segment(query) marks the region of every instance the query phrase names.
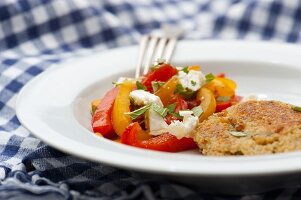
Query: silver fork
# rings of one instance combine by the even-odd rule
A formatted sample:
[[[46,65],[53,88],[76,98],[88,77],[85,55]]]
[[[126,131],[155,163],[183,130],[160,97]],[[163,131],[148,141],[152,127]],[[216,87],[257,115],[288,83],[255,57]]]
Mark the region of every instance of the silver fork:
[[[164,59],[166,63],[167,62],[171,61],[170,60],[176,45],[177,40],[177,36],[160,36],[146,35],[141,38],[139,48],[138,60],[136,68],[135,77],[136,78],[140,77],[139,76],[147,74],[152,63],[159,59]],[[141,75],[140,72],[141,68],[142,68],[144,67],[143,73]]]

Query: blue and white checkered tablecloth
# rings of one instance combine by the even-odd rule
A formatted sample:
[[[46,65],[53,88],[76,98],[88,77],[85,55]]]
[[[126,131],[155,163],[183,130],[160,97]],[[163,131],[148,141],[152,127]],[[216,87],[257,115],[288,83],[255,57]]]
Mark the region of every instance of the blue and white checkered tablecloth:
[[[301,43],[301,0],[151,0],[132,1],[128,0],[0,0],[0,153],[0,199],[140,199],[230,199],[253,200],[276,199],[301,199],[301,189],[295,188],[281,189],[264,194],[244,196],[228,196],[204,194],[188,187],[164,180],[155,180],[136,177],[131,172],[79,159],[56,150],[46,145],[21,126],[15,114],[15,101],[18,91],[32,78],[54,64],[73,57],[82,56],[97,51],[101,51],[121,46],[136,44],[141,35],[157,29],[163,24],[170,24],[179,26],[185,29],[186,33],[184,38],[193,39],[203,39],[207,38],[222,39],[267,40]]]

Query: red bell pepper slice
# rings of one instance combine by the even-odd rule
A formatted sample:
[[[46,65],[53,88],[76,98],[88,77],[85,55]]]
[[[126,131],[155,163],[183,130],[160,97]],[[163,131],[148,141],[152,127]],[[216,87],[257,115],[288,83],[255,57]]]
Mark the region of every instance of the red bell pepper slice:
[[[217,102],[216,105],[216,111],[214,112],[221,112],[221,111],[226,109],[231,106],[236,104],[242,100],[242,97],[240,96],[234,95],[236,96],[234,96],[229,100],[231,101],[223,102]]]
[[[225,73],[220,73],[216,75],[216,77],[223,78],[225,78]]]
[[[226,109],[232,105],[231,102],[232,101],[227,101],[229,102],[216,102],[216,108],[215,112],[221,112],[221,111]]]
[[[126,129],[122,135],[121,139],[121,143],[141,148],[154,150],[168,152],[176,152],[193,149],[197,148],[197,144],[194,142],[192,138],[186,138],[178,139],[173,135],[168,133],[164,133],[161,135],[144,140],[141,140],[141,134],[142,130],[139,124],[140,123],[134,122],[129,125]],[[140,133],[140,137],[139,139],[139,135]]]
[[[153,71],[152,71],[145,75],[141,82],[146,87],[149,92],[153,92],[152,83],[152,81],[160,81],[165,82],[171,78],[173,76],[177,74],[177,70],[175,68],[168,64],[162,64],[161,66]]]
[[[114,102],[119,90],[117,86],[106,93],[104,97],[101,101],[92,117],[92,119],[91,123],[92,123],[93,132],[97,133],[101,133],[104,137],[108,138],[112,138],[116,135],[113,128],[111,120],[111,115],[113,107]]]

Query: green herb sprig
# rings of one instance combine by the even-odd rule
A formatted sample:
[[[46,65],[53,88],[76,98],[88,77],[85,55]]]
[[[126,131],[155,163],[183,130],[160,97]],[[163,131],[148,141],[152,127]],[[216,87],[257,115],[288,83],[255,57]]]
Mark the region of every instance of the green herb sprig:
[[[151,84],[154,92],[156,92],[160,87],[164,85],[165,82],[157,81],[152,81]]]
[[[212,81],[215,77],[212,73],[210,73],[206,75],[205,74],[206,82],[208,82]]]
[[[192,86],[195,86],[196,84],[197,83],[193,80],[190,81]]]
[[[185,67],[180,71],[182,71],[187,74],[189,73],[189,70],[187,65],[186,67]]]
[[[215,99],[219,102],[229,102],[231,98],[228,96],[219,96]]]
[[[248,134],[244,132],[233,131],[229,131],[230,134],[236,137],[246,137]]]
[[[115,87],[116,87],[122,84],[123,83],[112,82],[112,83],[114,86]]]
[[[176,103],[172,103],[174,104],[171,104],[165,107],[167,108],[169,113],[173,113],[174,112],[176,107]]]
[[[145,90],[146,91],[147,90],[146,86],[141,83],[142,82],[136,81],[136,85],[138,90]]]
[[[295,106],[292,108],[294,111],[301,112],[301,107],[297,106]]]
[[[140,115],[144,114],[147,110],[149,110],[152,104],[148,104],[144,106],[131,112],[126,112],[125,114],[130,116],[132,119],[133,120],[137,119]]]
[[[201,116],[202,112],[203,114],[203,110],[201,106],[197,106],[193,108],[192,109],[194,116],[198,117]]]
[[[164,118],[164,116],[165,118],[168,112],[168,109],[167,108],[163,108],[158,105],[154,103],[153,103],[151,107],[151,109],[158,113],[158,114]]]
[[[185,88],[180,84],[178,84],[177,83],[176,88],[174,92],[174,94],[178,94],[182,95],[185,99],[191,99],[195,96],[196,92],[197,91],[193,91],[189,89]]]

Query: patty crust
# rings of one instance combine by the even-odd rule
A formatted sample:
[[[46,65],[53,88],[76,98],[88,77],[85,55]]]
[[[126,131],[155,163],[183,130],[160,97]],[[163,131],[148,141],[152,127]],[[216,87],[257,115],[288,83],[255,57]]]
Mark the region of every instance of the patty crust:
[[[248,155],[269,154],[292,151],[301,149],[301,112],[294,110],[292,105],[291,105],[277,101],[246,101],[233,106],[219,113],[214,114],[200,124],[193,133],[193,138],[197,143],[202,154],[207,155],[223,156],[224,155]]]

